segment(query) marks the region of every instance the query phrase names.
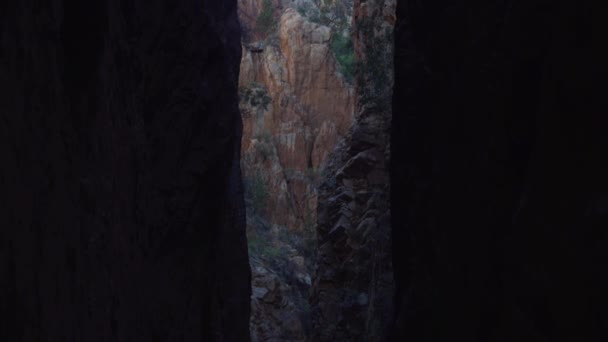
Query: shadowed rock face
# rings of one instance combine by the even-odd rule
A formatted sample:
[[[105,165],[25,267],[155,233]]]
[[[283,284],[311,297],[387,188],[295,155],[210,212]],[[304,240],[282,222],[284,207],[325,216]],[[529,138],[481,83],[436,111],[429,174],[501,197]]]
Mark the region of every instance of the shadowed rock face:
[[[240,131],[237,90],[240,50],[235,1],[50,1],[34,5],[11,0],[0,2],[0,242],[0,341],[247,341],[250,290],[238,162]],[[391,217],[396,290],[393,341],[607,341],[605,306],[608,211],[604,87],[600,86],[606,72],[600,12],[588,1],[491,1],[478,5],[403,0],[398,2],[391,149]],[[358,116],[360,135],[350,134],[353,148],[344,147],[334,160],[344,186],[355,187],[364,174],[386,166],[386,154],[372,153],[388,135],[367,135],[361,118],[385,117],[386,110]],[[363,246],[366,240],[348,239],[343,232],[368,232],[371,220],[355,215],[357,226],[340,225],[324,241],[341,241],[343,246]],[[357,323],[374,298],[355,291],[348,300]],[[362,195],[343,190],[343,205]],[[327,272],[330,280],[354,285],[353,278],[340,279]],[[365,269],[345,265],[350,274],[366,274]],[[377,171],[365,181],[382,181],[385,175]],[[387,206],[381,187],[374,203]],[[339,216],[329,213],[318,220],[329,223]],[[378,211],[383,230],[388,211]],[[328,249],[326,258],[346,256]],[[320,321],[326,327],[317,334],[335,334]],[[387,266],[385,250],[378,259]],[[371,127],[389,127],[382,120]]]
[[[54,1],[10,1],[0,4],[0,157],[0,315],[0,341],[248,341],[250,282],[244,227],[244,212],[239,169],[240,129],[237,87],[241,48],[235,1],[188,0],[184,1]]]
[[[394,264],[397,289],[397,313],[394,332],[394,341],[605,341],[608,337],[604,293],[608,283],[605,270],[608,219],[607,210],[608,179],[606,166],[606,103],[604,90],[606,70],[600,24],[605,22],[593,2],[535,1],[487,1],[478,5],[432,1],[399,1],[397,10],[394,105],[391,147],[391,179]]]
[[[329,158],[328,165],[324,171],[324,181],[319,190],[319,197],[317,225],[318,246],[315,272],[310,297],[312,321],[312,341],[385,341],[392,314],[393,288],[389,194],[389,179],[391,99],[392,83],[392,34],[395,17],[395,0],[376,0],[371,1],[354,1],[353,32],[357,61],[355,121],[349,131]]]

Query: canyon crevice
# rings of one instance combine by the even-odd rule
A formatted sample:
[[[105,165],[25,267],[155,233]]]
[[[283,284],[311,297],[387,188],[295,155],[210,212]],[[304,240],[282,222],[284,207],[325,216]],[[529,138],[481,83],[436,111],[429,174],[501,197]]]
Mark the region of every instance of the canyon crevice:
[[[315,231],[317,200],[317,185],[329,154],[353,122],[354,90],[348,75],[344,73],[337,54],[337,43],[351,40],[347,35],[350,25],[347,11],[340,18],[335,12],[327,11],[321,17],[321,9],[312,1],[239,1],[239,14],[243,31],[243,55],[240,71],[240,108],[243,120],[242,163],[246,193],[249,248],[253,278],[251,332],[253,341],[267,341],[278,339],[289,341],[306,341],[311,330],[308,295],[312,280],[316,240]]]
[[[388,0],[320,1],[239,0],[235,0],[7,1],[0,2],[0,316],[0,341],[246,341],[253,340],[298,341],[602,341],[608,340],[606,277],[608,210],[606,85],[605,14],[594,1],[500,0],[477,2]],[[247,235],[252,227],[260,233],[258,241]]]

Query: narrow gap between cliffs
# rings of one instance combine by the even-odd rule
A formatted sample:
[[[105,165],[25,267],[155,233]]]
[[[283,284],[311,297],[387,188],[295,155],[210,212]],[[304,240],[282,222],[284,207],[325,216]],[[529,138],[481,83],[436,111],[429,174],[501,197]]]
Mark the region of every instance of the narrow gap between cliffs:
[[[354,28],[354,0],[261,0],[251,1],[239,0],[239,17],[242,28],[242,56],[239,81],[239,106],[244,126],[241,149],[241,163],[247,213],[247,236],[252,279],[250,330],[253,342],[274,339],[290,341],[311,341],[318,324],[313,317],[325,309],[316,307],[323,301],[350,302],[361,312],[377,310],[369,297],[374,296],[368,288],[376,262],[387,263],[391,254],[371,255],[358,272],[371,274],[360,277],[355,272],[346,276],[365,280],[358,286],[346,280],[342,298],[325,298],[319,294],[327,292],[322,283],[315,289],[315,280],[323,273],[332,274],[336,269],[319,267],[318,258],[338,263],[339,256],[335,252],[344,248],[350,250],[344,256],[355,260],[374,244],[390,245],[388,230],[388,174],[385,165],[388,161],[388,126],[390,122],[390,97],[392,57],[392,30],[377,32],[370,20],[358,22],[358,33]],[[387,40],[378,52],[367,53],[365,39],[378,34]],[[356,127],[359,116],[373,117],[378,117],[371,126],[379,132],[367,132]],[[346,232],[362,226],[369,231],[359,234]],[[320,253],[321,240],[326,241],[324,248],[331,251]],[[339,198],[334,209],[329,207],[333,197]],[[376,238],[381,230],[388,236],[385,240]],[[355,193],[348,202],[343,194]],[[369,63],[366,67],[358,67],[357,63]],[[355,51],[358,38],[361,51]],[[351,324],[363,326],[354,318]],[[369,127],[369,122],[364,122],[361,127]],[[387,297],[391,289],[383,289]]]

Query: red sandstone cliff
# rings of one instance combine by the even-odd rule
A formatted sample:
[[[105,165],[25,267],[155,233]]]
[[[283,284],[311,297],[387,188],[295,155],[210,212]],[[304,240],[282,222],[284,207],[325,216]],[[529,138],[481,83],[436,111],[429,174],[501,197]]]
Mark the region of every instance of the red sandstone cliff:
[[[305,340],[308,310],[308,289],[311,284],[317,200],[317,181],[329,154],[343,135],[347,132],[354,118],[354,90],[351,80],[344,74],[333,44],[336,35],[345,36],[332,22],[339,18],[342,25],[348,25],[346,15],[338,17],[330,12],[323,12],[311,1],[279,2],[264,0],[241,0],[240,5],[240,19],[244,30],[243,51],[240,74],[240,107],[243,119],[242,162],[248,207],[248,229],[253,278],[252,319],[252,339],[263,341],[274,335],[293,342]]]

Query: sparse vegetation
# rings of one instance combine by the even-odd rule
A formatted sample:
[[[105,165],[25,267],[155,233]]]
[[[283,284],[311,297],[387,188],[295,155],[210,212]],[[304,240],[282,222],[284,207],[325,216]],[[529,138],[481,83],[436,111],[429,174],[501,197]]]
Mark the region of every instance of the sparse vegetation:
[[[301,16],[306,17],[307,17],[307,10],[306,8],[302,6],[298,6],[297,9],[298,12]]]
[[[346,15],[341,6],[331,7],[323,6],[320,8],[311,4],[307,4],[302,6],[298,6],[297,11],[310,22],[312,22],[323,25],[328,26],[337,31],[343,30],[348,25]]]
[[[392,63],[392,53],[390,48],[387,48],[392,40],[392,31],[387,28],[383,31],[378,30],[371,20],[363,20],[357,25],[357,30],[361,32],[367,37],[374,37],[367,40],[367,44],[371,45],[366,50],[365,60],[357,61],[357,83],[363,87],[362,95],[360,99],[363,103],[375,105],[377,110],[389,110],[391,101],[390,98],[392,85],[388,76]]]
[[[255,256],[272,260],[275,260],[282,255],[281,249],[274,244],[271,239],[270,234],[264,231],[248,229],[247,234],[247,238],[249,253],[251,256]]]
[[[259,169],[255,169],[251,175],[247,175],[244,180],[245,192],[245,199],[249,207],[256,213],[260,214],[264,212],[266,208],[269,197],[269,191],[267,182],[262,173]]]
[[[354,47],[351,35],[350,25],[347,19],[346,14],[342,11],[340,6],[335,7],[333,12],[326,7],[321,8],[320,10],[316,7],[311,6],[305,7],[300,5],[297,9],[299,13],[310,21],[316,23],[330,27],[332,31],[331,45],[332,51],[339,65],[339,71],[345,78],[347,82],[351,83],[354,78],[356,62],[355,61]]]
[[[264,130],[255,134],[253,138],[261,142],[268,143],[269,143],[272,141],[272,137],[271,133],[267,130]]]
[[[256,21],[256,29],[265,35],[267,35],[276,28],[276,21],[275,17],[274,10],[271,0],[264,0],[262,9]]]
[[[307,169],[306,170],[305,174],[308,181],[309,181],[313,184],[316,184],[319,179],[319,178],[321,175],[321,170],[316,168],[311,167]]]
[[[296,245],[298,249],[306,259],[306,260],[312,264],[316,255],[316,216],[315,214],[316,208],[310,208],[305,212],[304,223],[304,227],[301,234],[299,244]]]
[[[249,86],[245,87],[241,87],[239,90],[240,99],[253,107],[261,106],[264,110],[268,110],[268,105],[272,102],[272,98],[268,94],[267,89],[262,85],[253,81]]]
[[[256,150],[262,158],[262,160],[266,161],[272,156],[273,152],[273,144],[272,135],[267,131],[262,131],[253,137],[258,141],[256,145]]]
[[[356,66],[354,47],[351,35],[350,34],[346,36],[340,33],[333,33],[331,43],[332,50],[337,61],[338,62],[340,71],[345,78],[349,82],[353,82]]]

